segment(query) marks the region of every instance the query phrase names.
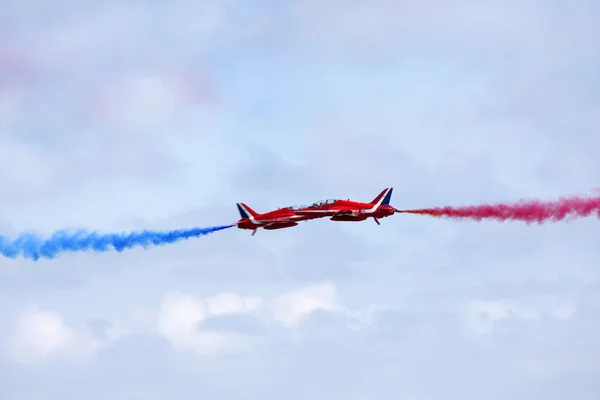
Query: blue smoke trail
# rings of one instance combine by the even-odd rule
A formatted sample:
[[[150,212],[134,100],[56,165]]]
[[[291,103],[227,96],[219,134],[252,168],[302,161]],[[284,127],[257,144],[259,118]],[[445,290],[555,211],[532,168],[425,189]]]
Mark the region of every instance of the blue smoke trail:
[[[161,245],[204,235],[235,226],[230,225],[201,228],[196,228],[167,231],[141,231],[117,234],[116,233],[100,234],[96,232],[78,231],[71,233],[65,230],[57,231],[49,239],[43,239],[33,234],[27,233],[21,234],[17,239],[13,240],[0,235],[0,253],[7,258],[15,258],[21,255],[26,258],[36,261],[40,258],[52,259],[64,252],[69,251],[75,252],[92,250],[98,252],[104,252],[113,249],[119,252],[137,246],[147,247],[151,245]]]

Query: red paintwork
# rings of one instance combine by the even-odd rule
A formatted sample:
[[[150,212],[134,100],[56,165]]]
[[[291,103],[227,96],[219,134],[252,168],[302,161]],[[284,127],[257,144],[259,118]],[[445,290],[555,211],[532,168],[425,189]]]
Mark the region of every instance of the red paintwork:
[[[388,204],[380,204],[391,189],[384,189],[373,201],[367,203],[348,200],[334,199],[330,199],[318,202],[304,209],[295,212],[299,215],[307,216],[309,215],[323,217],[330,217],[330,220],[337,221],[363,221],[369,218],[373,218],[379,224],[378,219],[387,217],[393,215],[397,210]]]
[[[238,209],[241,209],[240,213],[248,216],[236,222],[239,229],[244,229],[253,230],[253,236],[258,228],[262,228],[266,230],[274,230],[292,227],[298,225],[298,222],[319,217],[297,215],[294,211],[293,207],[287,207],[260,214],[256,212],[243,203],[238,203]]]
[[[282,208],[261,214],[255,212],[242,202],[237,204],[242,219],[236,222],[239,229],[246,229],[253,230],[253,236],[259,228],[270,230],[280,229],[297,226],[299,221],[304,221],[318,218],[329,217],[334,221],[363,221],[371,217],[379,224],[378,219],[393,215],[398,210],[388,204],[382,204],[387,196],[387,203],[389,203],[392,188],[383,190],[373,201],[368,203],[336,199],[330,199],[316,202],[311,205],[294,206]]]

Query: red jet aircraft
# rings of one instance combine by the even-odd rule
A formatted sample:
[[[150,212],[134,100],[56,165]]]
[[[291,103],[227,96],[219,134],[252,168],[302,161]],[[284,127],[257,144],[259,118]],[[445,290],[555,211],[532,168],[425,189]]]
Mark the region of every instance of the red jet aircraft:
[[[287,207],[261,214],[257,213],[244,203],[237,203],[237,207],[241,217],[236,223],[239,229],[246,229],[253,230],[253,236],[260,227],[269,231],[297,226],[299,221],[304,221],[312,219],[327,217],[334,221],[362,221],[371,217],[379,224],[378,218],[384,218],[400,211],[389,205],[393,188],[389,188],[382,191],[374,200],[369,203],[357,202],[348,200],[330,199],[318,201],[310,205],[300,205]]]
[[[368,203],[336,199],[329,199],[316,202],[308,207],[299,209],[294,212],[301,216],[312,216],[312,218],[331,217],[330,220],[335,221],[363,221],[368,218],[372,217],[379,226],[380,223],[378,219],[390,216],[399,211],[395,208],[389,205],[391,199],[393,188],[386,188],[374,199]]]
[[[308,215],[304,216],[295,214],[295,210],[305,209],[310,206],[304,205],[290,206],[261,214],[257,213],[244,203],[237,203],[237,207],[241,217],[236,223],[239,229],[246,229],[253,230],[252,236],[256,234],[257,229],[262,228],[266,230],[273,230],[287,228],[297,226],[299,221],[312,219],[321,217],[317,215],[313,216]]]

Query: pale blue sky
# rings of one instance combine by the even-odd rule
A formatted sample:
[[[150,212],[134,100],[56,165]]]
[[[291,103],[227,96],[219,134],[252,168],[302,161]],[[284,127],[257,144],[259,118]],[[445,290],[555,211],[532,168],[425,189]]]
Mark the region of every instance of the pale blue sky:
[[[141,2],[39,1],[6,1],[0,7],[0,233],[13,236],[25,230],[48,234],[57,229],[78,227],[108,231],[181,228],[227,224],[240,218],[234,204],[242,200],[257,211],[333,197],[370,201],[385,187],[395,187],[392,204],[399,208],[468,204],[587,193],[600,187],[599,128],[600,85],[599,8],[595,2],[481,1],[319,1],[244,2],[236,0]],[[407,399],[597,399],[600,392],[600,276],[597,219],[543,225],[439,220],[416,216],[393,216],[377,224],[313,221],[288,230],[251,233],[234,229],[164,247],[105,253],[66,254],[52,261],[0,260],[0,399],[263,399],[400,398]]]

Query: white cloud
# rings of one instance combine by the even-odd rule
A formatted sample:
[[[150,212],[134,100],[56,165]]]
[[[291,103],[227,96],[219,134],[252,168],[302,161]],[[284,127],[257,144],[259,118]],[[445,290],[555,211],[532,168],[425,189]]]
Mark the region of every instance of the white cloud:
[[[290,327],[298,325],[301,320],[316,310],[335,311],[345,311],[343,307],[338,303],[336,287],[330,283],[326,282],[293,291],[278,297],[271,302],[270,308],[276,319],[284,325]]]
[[[259,310],[263,303],[263,300],[259,297],[242,297],[234,293],[220,293],[207,299],[208,310],[211,315],[236,314]]]
[[[364,324],[367,318],[360,311],[353,312],[343,307],[337,299],[337,289],[333,284],[325,282],[287,292],[265,303],[262,298],[254,296],[244,296],[231,292],[223,292],[207,298],[197,298],[191,295],[177,292],[171,292],[164,296],[157,322],[158,333],[169,340],[176,349],[183,350],[191,350],[204,355],[209,354],[241,352],[248,349],[250,345],[249,338],[242,333],[235,333],[209,330],[204,325],[211,318],[229,315],[239,315],[260,311],[266,304],[266,309],[277,322],[288,328],[296,326],[306,317],[315,311],[340,312],[349,317],[358,324]]]
[[[54,312],[42,310],[37,308],[31,308],[23,313],[17,321],[15,330],[12,336],[5,344],[9,352],[16,358],[21,361],[29,362],[36,361],[66,350],[73,341],[75,336],[75,332],[65,325],[62,320],[61,316]]]
[[[204,304],[200,301],[190,296],[178,293],[169,293],[164,297],[158,319],[158,333],[167,338],[177,347],[182,347],[195,346],[196,336],[196,326],[206,318],[207,314]]]
[[[237,314],[257,310],[261,304],[261,299],[254,297],[244,297],[231,293],[222,293],[208,299],[199,299],[187,294],[174,292],[166,294],[163,300],[157,323],[158,333],[169,340],[176,349],[183,350],[192,350],[203,355],[221,353],[233,353],[243,351],[247,348],[247,343],[243,335],[211,331],[202,328],[202,324],[208,317],[229,314]]]
[[[543,317],[546,316],[561,320],[566,320],[572,317],[576,311],[576,307],[567,305],[551,305],[538,302],[535,306],[525,306],[523,303],[513,299],[503,299],[493,301],[477,300],[471,301],[467,304],[466,319],[467,325],[472,332],[478,335],[485,335],[492,334],[494,330],[495,324],[503,320],[514,318],[521,321],[529,321],[538,320]]]
[[[477,335],[484,335],[493,333],[495,323],[514,316],[522,320],[531,320],[539,317],[538,313],[520,306],[514,300],[499,300],[493,301],[475,300],[467,303],[467,323],[470,329]]]
[[[552,315],[556,318],[561,319],[568,319],[572,317],[575,313],[577,311],[576,307],[567,305],[562,305],[564,306],[559,306],[555,307],[552,311]]]
[[[107,340],[103,341],[94,339],[87,333],[75,329],[66,325],[59,313],[51,310],[47,310],[36,307],[31,307],[23,312],[17,320],[12,334],[4,341],[3,346],[6,353],[16,361],[24,363],[34,363],[50,357],[59,355],[78,358],[85,358],[101,348],[108,342],[119,338],[119,332],[113,329],[107,332]]]

